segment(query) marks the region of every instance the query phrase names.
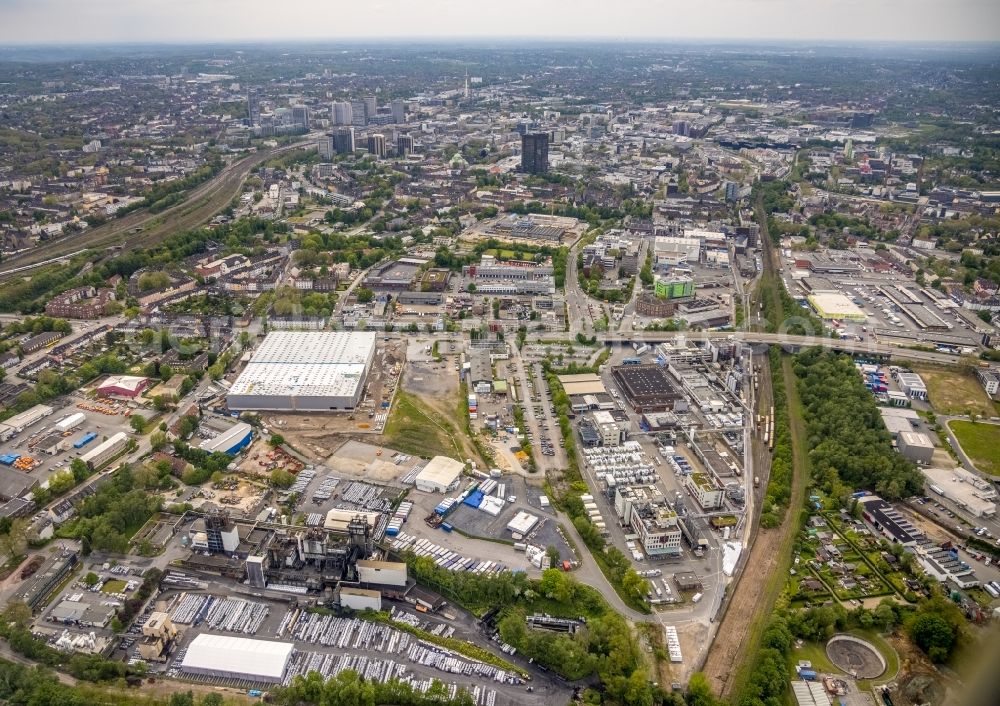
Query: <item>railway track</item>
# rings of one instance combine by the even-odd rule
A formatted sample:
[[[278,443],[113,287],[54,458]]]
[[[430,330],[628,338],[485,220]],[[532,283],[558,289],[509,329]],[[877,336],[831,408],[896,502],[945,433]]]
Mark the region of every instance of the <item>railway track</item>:
[[[184,200],[158,214],[151,214],[143,209],[84,233],[43,244],[24,253],[9,258],[0,272],[0,282],[24,275],[32,270],[91,249],[120,245],[127,242],[130,247],[147,247],[155,244],[171,234],[203,224],[225,208],[237,194],[254,167],[282,153],[307,146],[313,141],[306,140],[249,155],[227,166],[209,181],[190,191]]]

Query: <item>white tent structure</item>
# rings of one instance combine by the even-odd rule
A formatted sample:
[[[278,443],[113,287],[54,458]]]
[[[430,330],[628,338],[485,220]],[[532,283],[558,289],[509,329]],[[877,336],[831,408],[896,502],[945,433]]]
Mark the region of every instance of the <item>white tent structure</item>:
[[[189,645],[181,666],[181,671],[192,674],[247,680],[257,682],[280,683],[283,679],[293,652],[293,643],[279,642],[203,633],[197,636]]]

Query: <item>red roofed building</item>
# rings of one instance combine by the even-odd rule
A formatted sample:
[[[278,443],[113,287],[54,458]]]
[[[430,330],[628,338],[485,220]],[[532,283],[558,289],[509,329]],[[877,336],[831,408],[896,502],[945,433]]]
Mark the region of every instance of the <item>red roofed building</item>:
[[[137,397],[149,386],[150,382],[148,378],[133,376],[120,375],[116,376],[110,376],[96,388],[97,395],[109,397],[133,399]]]

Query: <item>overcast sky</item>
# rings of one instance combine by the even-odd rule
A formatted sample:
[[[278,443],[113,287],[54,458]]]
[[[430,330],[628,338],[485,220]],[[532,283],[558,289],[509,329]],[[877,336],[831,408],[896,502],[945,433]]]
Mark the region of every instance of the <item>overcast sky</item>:
[[[1000,0],[354,0],[348,3],[341,0],[0,0],[0,43],[170,42],[350,38],[423,38],[514,37],[551,38],[782,39],[941,41],[1000,41]]]

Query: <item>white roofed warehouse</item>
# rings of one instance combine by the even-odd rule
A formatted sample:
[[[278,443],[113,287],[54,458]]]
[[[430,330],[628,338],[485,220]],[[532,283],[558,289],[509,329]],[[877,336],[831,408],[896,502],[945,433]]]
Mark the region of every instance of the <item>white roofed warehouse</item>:
[[[255,410],[285,412],[305,411],[309,412],[353,410],[361,401],[376,348],[376,334],[371,332],[278,331],[268,334],[228,392],[227,403],[231,410]]]
[[[189,645],[180,668],[183,673],[243,680],[254,682],[279,683],[283,680],[294,649],[292,643],[243,638],[234,636],[203,633],[197,636]]]
[[[464,463],[444,456],[435,456],[427,464],[415,477],[415,486],[418,490],[426,492],[440,492],[445,493],[457,487],[459,480],[464,469]]]

